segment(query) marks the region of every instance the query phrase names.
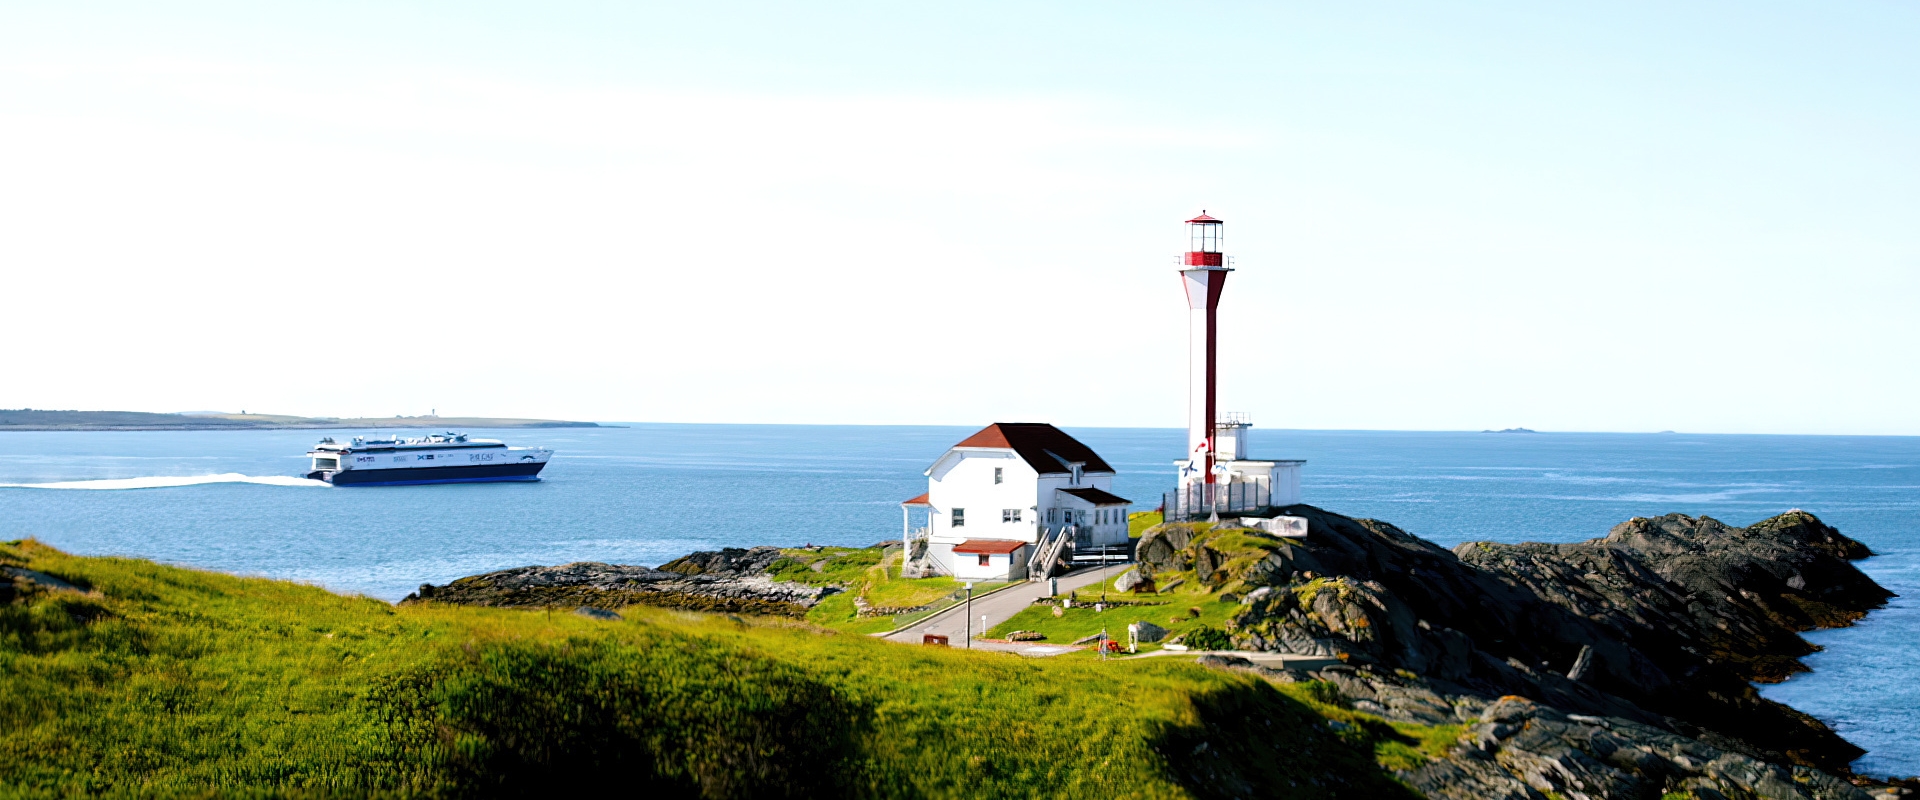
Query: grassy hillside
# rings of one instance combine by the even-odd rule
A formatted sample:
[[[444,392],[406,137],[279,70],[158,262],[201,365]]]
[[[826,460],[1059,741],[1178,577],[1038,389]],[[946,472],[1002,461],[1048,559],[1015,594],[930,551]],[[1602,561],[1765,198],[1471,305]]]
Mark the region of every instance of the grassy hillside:
[[[1338,697],[1318,684],[1283,685],[1166,658],[1147,661],[1030,660],[1008,655],[892,644],[784,619],[714,616],[634,607],[621,622],[600,622],[566,613],[383,603],[290,583],[171,568],[139,560],[73,557],[30,541],[0,544],[0,574],[31,568],[84,589],[66,592],[19,580],[0,590],[0,795],[253,793],[459,795],[519,790],[554,793],[617,780],[636,791],[703,796],[1225,797],[1253,794],[1306,797],[1409,797],[1382,769],[1415,764],[1458,731],[1389,725],[1319,701]]]

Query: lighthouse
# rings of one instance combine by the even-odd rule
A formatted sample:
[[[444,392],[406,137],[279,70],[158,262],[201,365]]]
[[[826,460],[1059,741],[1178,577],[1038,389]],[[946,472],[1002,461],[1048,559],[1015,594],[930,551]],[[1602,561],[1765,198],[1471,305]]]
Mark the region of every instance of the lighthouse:
[[[1229,271],[1221,246],[1224,222],[1203,212],[1186,222],[1189,241],[1188,250],[1184,255],[1181,274],[1190,311],[1189,336],[1188,463],[1182,471],[1182,484],[1215,484],[1217,392],[1216,388],[1217,366],[1218,306]]]
[[[1284,515],[1284,508],[1300,503],[1300,471],[1305,462],[1297,459],[1257,459],[1250,455],[1251,417],[1243,413],[1220,413],[1218,398],[1218,308],[1231,262],[1222,251],[1223,221],[1204,213],[1186,221],[1189,247],[1180,260],[1182,281],[1189,309],[1188,452],[1176,465],[1179,475],[1175,490],[1164,495],[1162,509],[1167,521],[1209,518],[1231,513],[1262,521],[1259,526],[1283,536],[1304,535],[1306,520]]]

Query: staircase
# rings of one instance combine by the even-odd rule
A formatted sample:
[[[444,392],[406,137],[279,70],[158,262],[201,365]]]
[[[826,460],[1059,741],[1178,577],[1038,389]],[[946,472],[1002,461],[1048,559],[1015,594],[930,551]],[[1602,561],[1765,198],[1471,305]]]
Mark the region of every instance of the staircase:
[[[1065,549],[1073,542],[1075,526],[1065,526],[1051,533],[1043,531],[1028,565],[1029,581],[1041,581],[1052,577],[1054,570],[1060,565]]]

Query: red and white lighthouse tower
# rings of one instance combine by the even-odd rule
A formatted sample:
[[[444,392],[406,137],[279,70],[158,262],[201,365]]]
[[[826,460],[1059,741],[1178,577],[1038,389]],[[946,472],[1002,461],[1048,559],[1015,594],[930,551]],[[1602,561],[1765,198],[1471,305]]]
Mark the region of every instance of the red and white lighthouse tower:
[[[1229,268],[1220,247],[1224,222],[1204,213],[1187,221],[1190,249],[1185,253],[1181,272],[1190,312],[1189,461],[1182,470],[1181,481],[1184,487],[1215,483],[1214,464],[1215,460],[1217,309]]]

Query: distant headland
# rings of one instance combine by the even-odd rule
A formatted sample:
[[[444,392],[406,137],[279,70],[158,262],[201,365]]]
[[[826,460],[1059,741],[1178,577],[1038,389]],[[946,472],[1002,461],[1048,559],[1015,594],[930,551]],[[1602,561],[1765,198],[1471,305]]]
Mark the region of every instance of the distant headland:
[[[0,431],[127,431],[194,430],[443,428],[581,428],[604,427],[592,422],[514,418],[415,416],[400,416],[381,418],[341,418],[217,412],[159,413],[121,411],[88,411],[25,409],[0,409]]]
[[[1536,431],[1522,427],[1517,427],[1508,429],[1494,430],[1484,430],[1483,433],[1497,433],[1510,434],[1514,433],[1521,434],[1529,434],[1538,433]]]

